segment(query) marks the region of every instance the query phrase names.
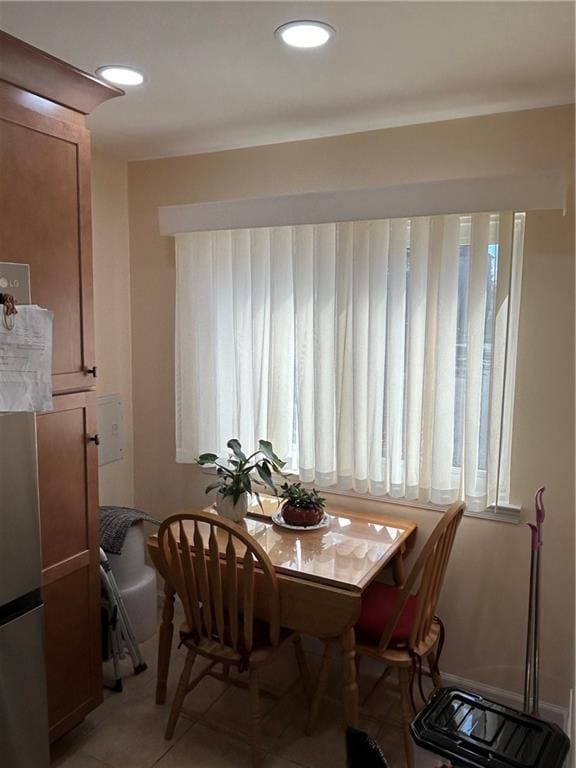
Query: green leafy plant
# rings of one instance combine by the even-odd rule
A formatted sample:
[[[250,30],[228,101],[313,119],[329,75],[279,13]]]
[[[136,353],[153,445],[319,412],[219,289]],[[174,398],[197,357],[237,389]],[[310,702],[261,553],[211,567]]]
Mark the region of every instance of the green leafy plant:
[[[205,466],[215,466],[218,480],[208,485],[205,493],[215,490],[224,497],[232,497],[235,505],[244,493],[254,494],[260,504],[259,493],[253,489],[253,484],[267,487],[277,496],[277,490],[273,482],[272,471],[282,474],[285,463],[275,454],[271,442],[264,440],[259,440],[259,449],[247,457],[242,450],[241,443],[236,439],[231,439],[226,443],[231,452],[224,464],[215,453],[202,453],[197,460],[198,464]],[[258,474],[259,480],[254,477],[253,473]]]
[[[313,488],[308,490],[303,488],[300,482],[290,484],[286,482],[281,487],[282,492],[279,496],[288,501],[293,507],[300,508],[310,508],[318,510],[323,508],[326,500],[318,494],[317,490]]]

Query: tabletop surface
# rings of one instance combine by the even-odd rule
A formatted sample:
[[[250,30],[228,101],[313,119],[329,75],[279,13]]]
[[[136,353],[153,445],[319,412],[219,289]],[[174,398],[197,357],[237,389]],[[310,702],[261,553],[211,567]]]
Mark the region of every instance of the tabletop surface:
[[[282,528],[272,523],[271,517],[278,509],[278,499],[262,496],[263,512],[256,502],[250,506],[243,525],[266,552],[277,572],[353,591],[361,591],[398,553],[403,544],[416,530],[417,526],[414,522],[386,516],[375,516],[369,517],[327,507],[326,511],[330,518],[330,525],[324,529],[295,531]],[[209,508],[204,511],[215,511]]]

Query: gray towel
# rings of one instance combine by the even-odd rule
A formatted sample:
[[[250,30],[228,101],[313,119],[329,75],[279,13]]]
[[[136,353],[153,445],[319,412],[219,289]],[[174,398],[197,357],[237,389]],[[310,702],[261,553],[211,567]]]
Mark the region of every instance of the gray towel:
[[[104,551],[108,553],[120,555],[121,553],[128,530],[132,524],[141,520],[152,523],[156,525],[160,525],[160,521],[139,510],[125,507],[103,506],[100,509],[100,536],[101,546]]]

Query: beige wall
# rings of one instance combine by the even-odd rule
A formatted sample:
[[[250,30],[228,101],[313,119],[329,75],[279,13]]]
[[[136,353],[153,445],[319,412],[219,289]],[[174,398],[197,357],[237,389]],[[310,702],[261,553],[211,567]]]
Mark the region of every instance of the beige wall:
[[[120,394],[124,402],[124,460],[102,466],[99,471],[100,503],[131,506],[134,500],[132,433],[132,394],[129,237],[128,206],[127,164],[99,152],[93,152],[92,169],[93,245],[96,358],[98,367],[97,395]]]
[[[444,179],[502,175],[568,168],[570,111],[564,107],[405,127],[339,137],[179,158],[131,163],[129,169],[135,440],[135,502],[160,517],[181,508],[204,503],[205,479],[194,466],[175,464],[174,411],[174,264],[173,241],[158,234],[157,206],[192,202]],[[533,492],[540,483],[548,484],[547,500],[551,519],[547,521],[543,579],[542,689],[544,699],[566,707],[569,687],[572,615],[574,486],[573,405],[573,340],[573,245],[569,237],[573,223],[556,212],[529,214],[527,226],[513,476],[513,499],[529,510]],[[529,556],[527,528],[467,517],[459,534],[440,609],[449,630],[443,666],[447,672],[509,690],[521,691]],[[394,507],[392,512],[419,520],[422,541],[438,518],[435,512]],[[386,509],[386,504],[334,497],[334,502],[362,509]]]

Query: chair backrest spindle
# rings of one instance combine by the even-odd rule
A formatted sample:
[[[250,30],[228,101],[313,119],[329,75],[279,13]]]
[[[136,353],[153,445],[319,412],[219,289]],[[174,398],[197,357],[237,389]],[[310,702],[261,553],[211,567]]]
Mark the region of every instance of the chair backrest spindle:
[[[192,631],[197,634],[202,634],[202,619],[200,611],[200,601],[198,595],[198,588],[190,550],[190,543],[181,520],[179,526],[179,539],[182,550],[180,555],[182,564],[183,584],[183,588],[186,592],[187,600],[183,601],[188,623]],[[173,540],[174,539],[171,529],[169,529]]]
[[[254,559],[251,551],[247,548],[246,552],[243,559],[243,607],[242,616],[243,620],[244,646],[245,651],[251,651],[253,642],[253,627],[254,605]]]
[[[222,589],[222,582],[220,553],[214,527],[211,527],[209,541],[209,569],[212,598],[212,604],[217,633],[222,646],[225,635],[225,626],[224,607]]]
[[[211,637],[213,633],[211,596],[205,556],[204,543],[197,520],[194,524],[193,550],[194,554],[194,560],[199,588],[199,593],[204,624],[204,632],[206,636]]]
[[[227,608],[231,643],[234,650],[238,650],[238,577],[236,563],[236,554],[232,534],[229,532],[226,550],[226,580],[227,602]]]

